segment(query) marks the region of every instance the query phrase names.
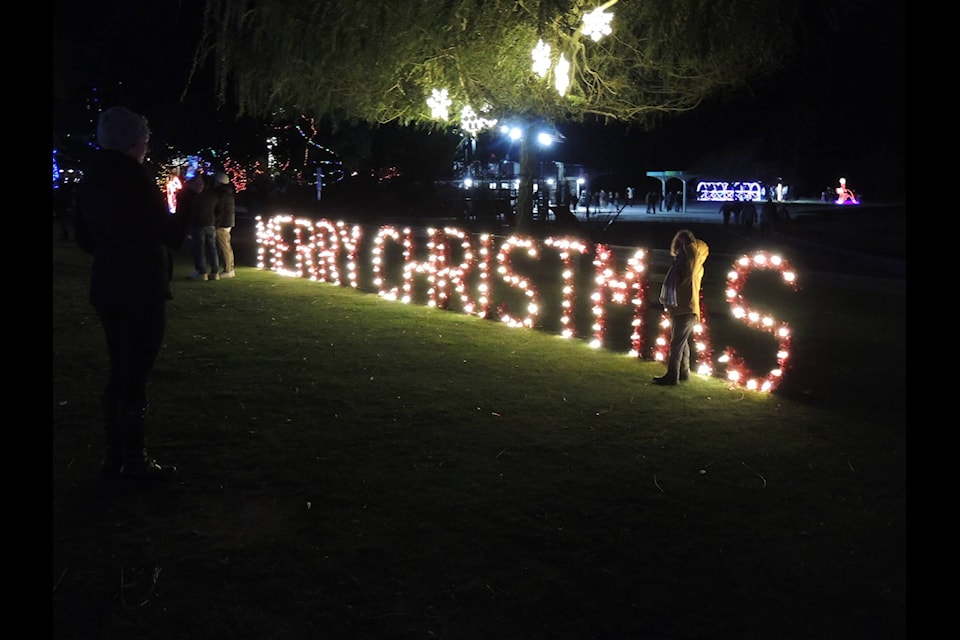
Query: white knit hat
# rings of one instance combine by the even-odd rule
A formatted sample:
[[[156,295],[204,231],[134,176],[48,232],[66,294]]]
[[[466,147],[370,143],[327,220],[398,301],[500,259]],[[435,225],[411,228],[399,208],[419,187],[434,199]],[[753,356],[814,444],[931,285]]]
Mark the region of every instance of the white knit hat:
[[[123,107],[113,107],[99,114],[97,137],[100,146],[105,149],[124,151],[132,147],[150,134],[148,123],[146,118]]]
[[[215,176],[215,183],[221,185],[226,185],[230,183],[230,180],[227,174],[223,173],[217,173]]]

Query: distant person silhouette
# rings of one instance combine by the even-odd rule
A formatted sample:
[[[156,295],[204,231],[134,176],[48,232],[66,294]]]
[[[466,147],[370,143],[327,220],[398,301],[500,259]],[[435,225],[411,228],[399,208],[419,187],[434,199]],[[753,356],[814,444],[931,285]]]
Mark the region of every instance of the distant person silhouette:
[[[655,191],[650,191],[647,195],[646,200],[647,207],[646,214],[656,214],[659,201],[659,193]]]
[[[748,233],[752,233],[754,229],[754,225],[757,221],[757,209],[753,200],[748,199],[743,202],[741,213],[741,220],[742,224],[746,229]]]
[[[736,225],[741,225],[742,221],[743,201],[739,200],[735,197],[732,203],[733,220]]]
[[[777,220],[777,207],[769,195],[761,208],[759,225],[761,238],[771,236]]]
[[[725,201],[721,206],[719,210],[723,217],[723,225],[729,225],[732,216],[734,211],[734,203],[731,201]]]
[[[790,230],[791,216],[787,207],[786,204],[781,202],[777,208],[777,221],[774,229],[779,233],[786,235],[788,234]]]

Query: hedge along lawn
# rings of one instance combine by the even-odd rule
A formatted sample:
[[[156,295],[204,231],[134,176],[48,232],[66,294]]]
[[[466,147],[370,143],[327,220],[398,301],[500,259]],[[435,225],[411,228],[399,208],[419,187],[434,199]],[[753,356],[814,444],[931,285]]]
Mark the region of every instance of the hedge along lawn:
[[[904,295],[815,286],[775,296],[776,314],[794,327],[794,365],[778,394],[758,394],[710,377],[669,389],[648,383],[665,366],[541,331],[510,328],[492,321],[242,266],[234,280],[191,283],[188,252],[179,253],[168,335],[152,381],[148,435],[154,455],[181,467],[179,483],[150,493],[115,490],[97,478],[102,439],[97,398],[107,371],[99,323],[86,301],[89,259],[71,245],[53,245],[53,637],[421,638],[624,637],[896,637],[905,627],[905,364]],[[727,340],[722,300],[708,300],[713,340]],[[744,328],[738,351],[764,337]],[[710,296],[723,296],[710,270]]]

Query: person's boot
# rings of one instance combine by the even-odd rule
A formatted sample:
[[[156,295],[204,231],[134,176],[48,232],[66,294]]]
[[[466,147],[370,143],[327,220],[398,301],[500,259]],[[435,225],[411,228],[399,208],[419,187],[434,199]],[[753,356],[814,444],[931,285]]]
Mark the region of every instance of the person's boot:
[[[121,410],[120,417],[124,446],[122,460],[122,465],[119,472],[120,478],[125,481],[148,484],[173,480],[178,476],[176,466],[161,465],[148,454],[145,445],[145,406],[134,410],[126,409]]]
[[[652,378],[654,384],[665,386],[672,386],[678,384],[678,374],[676,370],[671,371],[669,370],[662,376]]]
[[[105,430],[105,448],[101,468],[101,475],[107,479],[114,479],[119,475],[122,464],[122,441],[119,422],[119,404],[103,396],[101,400],[101,406]]]

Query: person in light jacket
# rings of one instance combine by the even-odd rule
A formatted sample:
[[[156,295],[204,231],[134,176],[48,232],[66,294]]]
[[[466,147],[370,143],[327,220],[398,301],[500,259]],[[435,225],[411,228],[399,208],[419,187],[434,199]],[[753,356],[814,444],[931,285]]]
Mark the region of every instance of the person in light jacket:
[[[696,238],[692,231],[684,229],[677,232],[672,239],[670,252],[674,261],[668,270],[660,300],[671,317],[671,340],[666,373],[652,380],[659,385],[674,385],[689,379],[691,363],[694,353],[694,327],[700,320],[700,294],[705,262],[709,254],[709,247],[705,242]]]

